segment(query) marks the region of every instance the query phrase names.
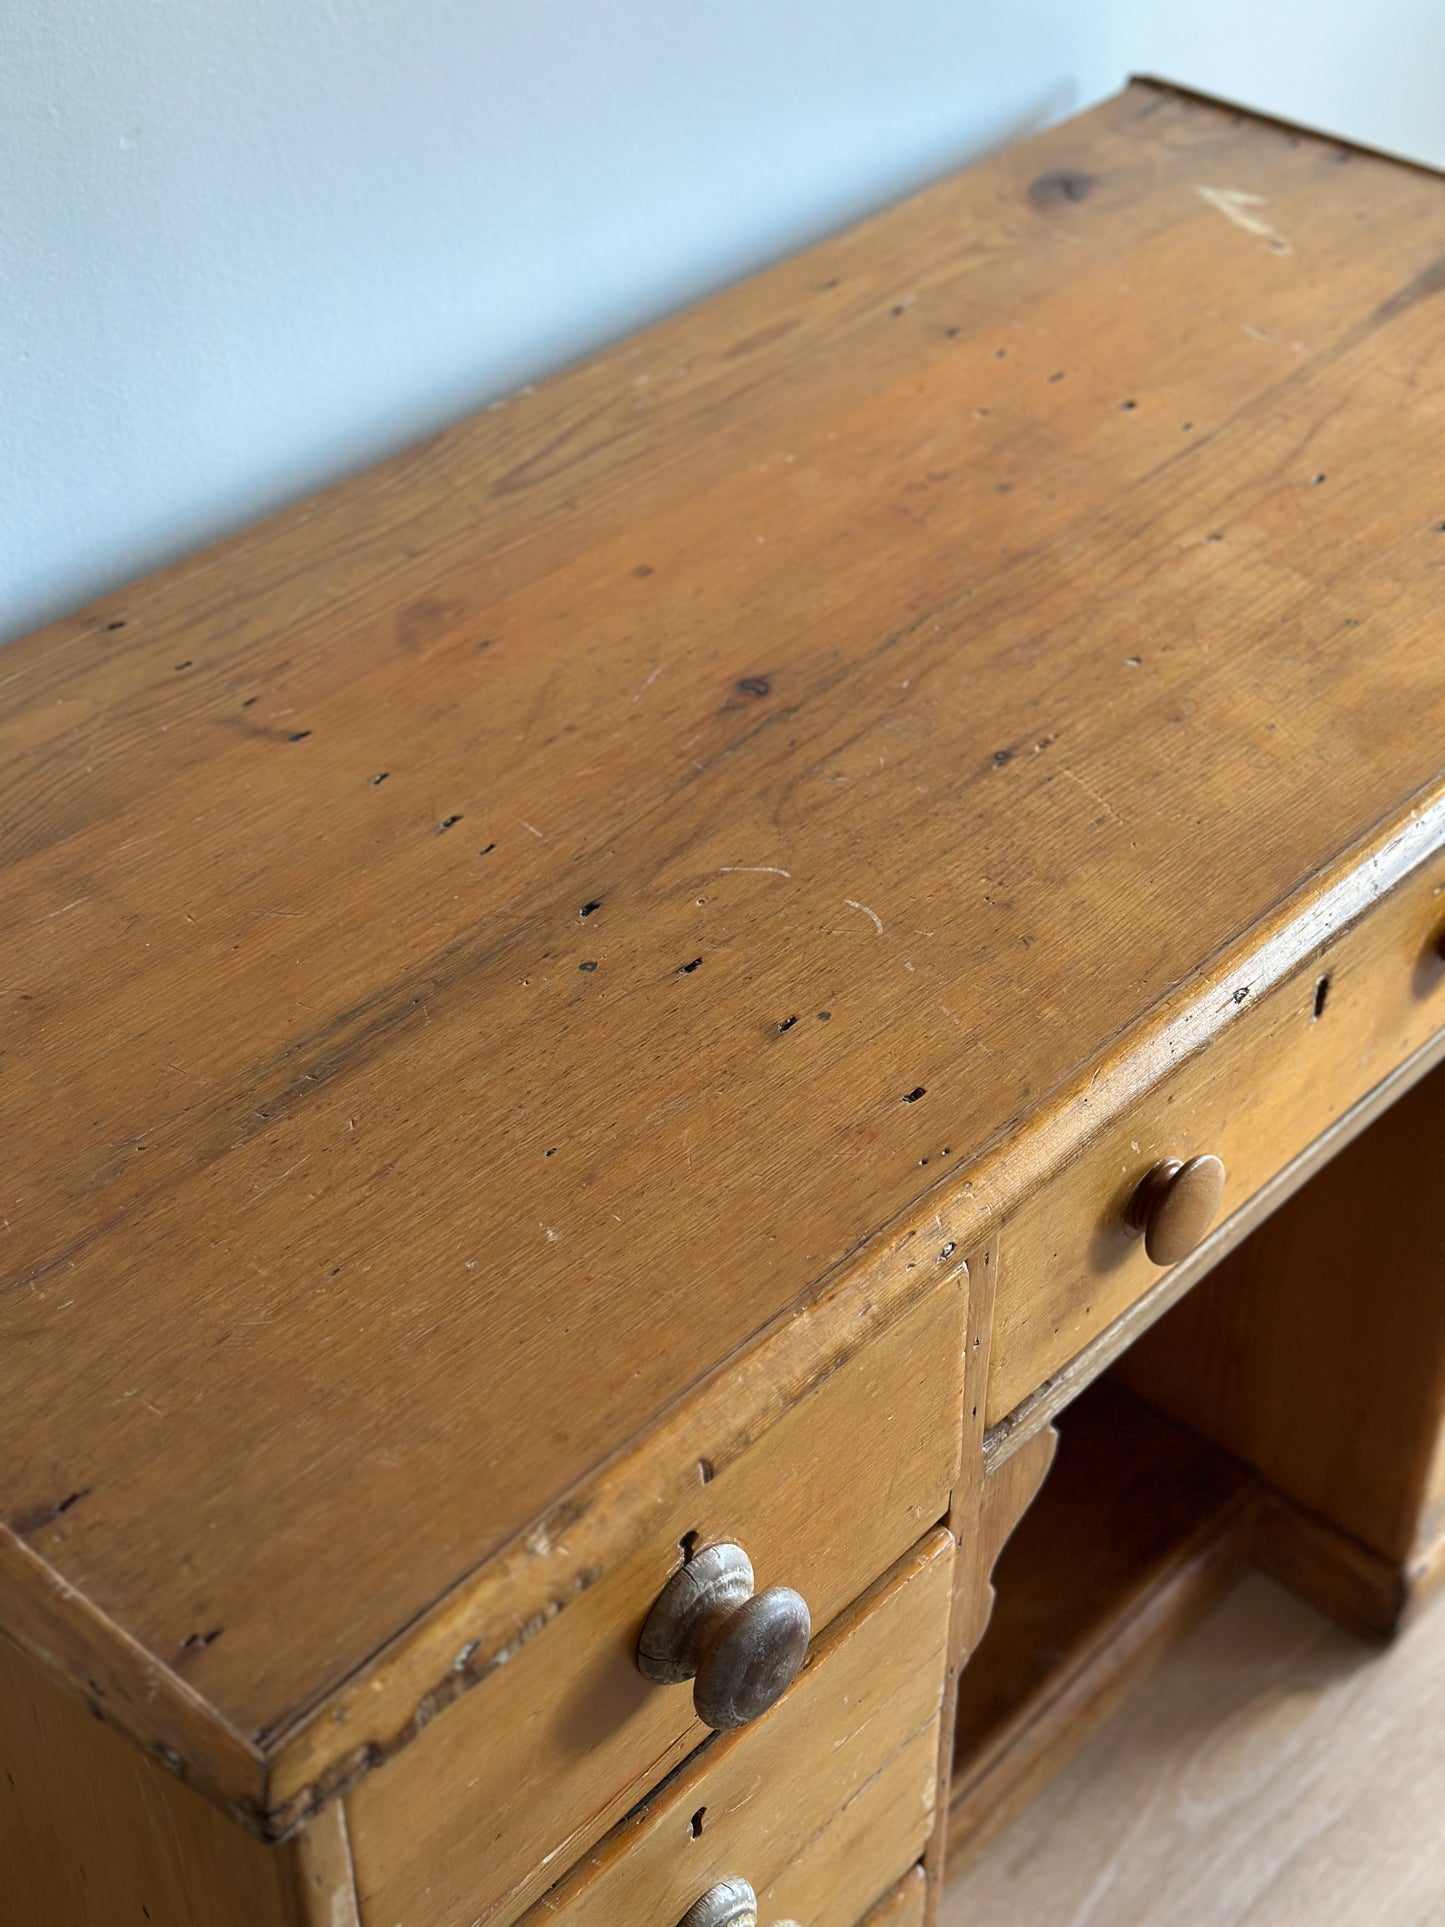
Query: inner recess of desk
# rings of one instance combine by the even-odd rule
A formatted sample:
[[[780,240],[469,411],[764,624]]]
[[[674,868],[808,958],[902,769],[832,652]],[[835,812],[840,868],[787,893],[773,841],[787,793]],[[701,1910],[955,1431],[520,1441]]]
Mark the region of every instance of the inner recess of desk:
[[[1054,1465],[994,1566],[995,1605],[988,1628],[961,1676],[949,1828],[949,1869],[967,1866],[1250,1563],[1262,1567],[1365,1637],[1387,1638],[1445,1570],[1445,1469],[1438,1443],[1445,1390],[1445,1238],[1436,1170],[1445,1095],[1445,1066],[1407,1092],[1249,1236],[1060,1415]]]
[[[1090,1387],[1062,1417],[1055,1465],[995,1567],[996,1603],[987,1633],[961,1677],[949,1837],[951,1869],[974,1859],[1179,1637],[1195,1623],[1249,1561],[1256,1483],[1248,1470],[1107,1378]]]

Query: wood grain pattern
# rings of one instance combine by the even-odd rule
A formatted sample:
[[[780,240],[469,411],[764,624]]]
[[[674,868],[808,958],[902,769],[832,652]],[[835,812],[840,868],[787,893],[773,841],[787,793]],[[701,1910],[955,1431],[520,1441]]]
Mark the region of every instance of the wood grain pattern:
[[[1288,1501],[1262,1492],[1256,1516],[1252,1548],[1252,1560],[1264,1571],[1323,1610],[1358,1637],[1383,1640],[1396,1634],[1417,1597],[1428,1592],[1440,1577],[1440,1552],[1407,1569],[1386,1559],[1336,1527]]]
[[[950,1814],[956,1779],[957,1721],[963,1669],[973,1660],[990,1620],[995,1602],[994,1571],[1003,1548],[1037,1495],[1052,1464],[1058,1433],[1047,1427],[1034,1434],[1020,1450],[992,1468],[983,1467],[975,1432],[950,1521],[960,1536],[950,1641],[950,1661],[940,1735],[939,1773],[935,1821],[925,1859],[929,1883],[927,1917],[930,1927],[935,1927],[953,1842]]]
[[[1035,1432],[1016,1453],[990,1466],[984,1455],[984,1415],[1002,1254],[997,1237],[967,1262],[970,1282],[966,1330],[962,1460],[947,1523],[958,1545],[949,1638],[949,1659],[939,1731],[939,1760],[934,1824],[925,1855],[927,1927],[936,1927],[947,1869],[950,1840],[949,1816],[955,1776],[956,1730],[961,1676],[984,1634],[994,1605],[993,1573],[1003,1547],[1037,1494],[1053,1460],[1058,1435],[1048,1427]]]
[[[927,1882],[922,1866],[911,1870],[891,1893],[860,1922],[860,1927],[923,1927]]]
[[[1148,87],[1141,87],[347,485],[6,651],[3,699],[7,1022],[0,1620],[259,1829],[275,1832],[420,1731],[468,1638],[495,1653],[636,1540],[660,1462],[640,1438],[743,1367],[788,1313],[857,1289],[885,1323],[947,1248],[971,1249],[1091,1132],[1090,1093],[1118,1108],[1237,1014],[1232,987],[1276,982],[1442,840],[1438,666],[1441,197],[1433,178]],[[1228,221],[1205,192],[1223,181],[1261,194],[1286,251]],[[621,1494],[614,1542],[595,1508],[603,1474]]]
[[[271,1851],[280,1859],[285,1870],[294,1927],[365,1927],[360,1909],[344,1803],[334,1800],[286,1842]]]
[[[1371,1650],[1259,1575],[1251,1575],[1179,1648],[999,1840],[981,1863],[962,1873],[945,1900],[944,1927],[1092,1927],[1101,1920],[1122,1927],[1238,1927],[1239,1922],[1310,1923],[1310,1927],[1433,1927],[1445,1888],[1445,1839],[1438,1821],[1445,1790],[1437,1723],[1421,1712],[1438,1704],[1445,1679],[1445,1611],[1431,1609],[1388,1651]]]
[[[727,1876],[746,1877],[758,1892],[761,1920],[792,1917],[817,1926],[848,1927],[919,1856],[932,1814],[938,1719],[943,1692],[954,1547],[949,1533],[935,1530],[878,1582],[817,1646],[790,1694],[752,1727],[714,1738],[526,1914],[527,1927],[624,1919],[641,1927],[673,1927],[698,1897]]]
[[[689,1688],[650,1687],[634,1664],[638,1631],[686,1543],[741,1537],[762,1583],[785,1581],[801,1589],[820,1631],[946,1511],[959,1448],[964,1279],[957,1275],[907,1316],[828,1373],[751,1446],[731,1459],[687,1459],[692,1476],[633,1554],[596,1580],[411,1747],[362,1780],[346,1800],[363,1908],[390,1927],[402,1921],[468,1927],[481,1914],[494,1927],[511,1921],[707,1735],[694,1716]]]
[[[1205,1276],[1344,1147],[1445,1058],[1445,1032],[1440,1032],[1377,1084],[1330,1127],[1258,1189],[1190,1257],[1160,1278],[1158,1282],[985,1434],[983,1444],[986,1464],[998,1465],[1023,1446],[1115,1362]]]
[[[1121,1380],[1258,1470],[1271,1487],[1399,1576],[1392,1611],[1375,1629],[1385,1632],[1409,1601],[1412,1579],[1434,1571],[1445,1526],[1439,1475],[1445,1424],[1445,1293],[1441,1289],[1445,1230],[1445,1190],[1440,1180],[1445,1068],[1438,1068],[1380,1117],[1245,1242],[1114,1368]]]
[[[1245,1469],[1106,1381],[1095,1386],[1060,1420],[1061,1446],[1052,1472],[998,1560],[994,1617],[960,1683],[949,1826],[949,1864],[956,1870],[974,1859],[1241,1571],[1252,1548],[1258,1488]]]
[[[7,1641],[0,1640],[0,1927],[208,1927],[357,1927],[357,1916],[332,1909],[332,1897],[349,1886],[343,1832],[340,1849],[308,1841],[268,1850],[59,1689]],[[326,1830],[344,1826],[339,1807],[323,1823]]]
[[[1330,1523],[1288,1501],[1266,1492],[1262,1499],[1252,1553],[1256,1564],[1358,1635],[1376,1640],[1393,1638],[1445,1582],[1445,1535],[1437,1530],[1422,1534],[1417,1548],[1405,1563],[1388,1559]]]
[[[1003,1463],[986,1469],[980,1500],[976,1567],[985,1578],[985,1598],[965,1622],[968,1653],[972,1653],[987,1631],[995,1597],[994,1573],[1001,1553],[1041,1489],[1051,1469],[1057,1448],[1058,1432],[1052,1427],[1034,1435],[1023,1449]]]
[[[932,1765],[936,1754],[936,1727],[911,1740],[808,1847],[770,1880],[759,1896],[763,1918],[791,1918],[805,1927],[851,1927],[859,1908],[891,1882],[908,1856],[920,1852],[933,1818],[931,1802]]]
[[[924,1854],[926,1927],[935,1927],[944,1882],[947,1850],[946,1816],[952,1787],[955,1722],[960,1674],[984,1622],[989,1601],[980,1520],[982,1506],[984,1413],[1000,1256],[997,1238],[965,1260],[968,1289],[962,1371],[961,1456],[946,1522],[957,1548],[942,1709],[940,1713],[933,1824]]]
[[[1384,1078],[1430,1040],[1445,1022],[1445,975],[1429,944],[1440,895],[1445,889],[1445,853],[1431,851],[1399,880],[1393,893],[1352,920],[1345,903],[1326,910],[1327,889],[1317,898],[1315,940],[1282,983],[1248,968],[1215,992],[1216,1013],[1197,1009],[1198,1029],[1172,1039],[1170,1065],[1147,1090],[1100,1079],[1086,1096],[1090,1137],[1065,1153],[1051,1180],[1009,1220],[987,1407],[988,1425],[1003,1424],[1015,1407],[1150,1290],[1159,1272],[1127,1217],[1138,1185],[1157,1160],[1215,1151],[1228,1168],[1222,1213],[1247,1209],[1251,1198]],[[1420,850],[1418,819],[1405,829],[1410,856]],[[1220,1002],[1237,1013],[1227,1028],[1216,1021]],[[1345,889],[1380,880],[1369,870]]]

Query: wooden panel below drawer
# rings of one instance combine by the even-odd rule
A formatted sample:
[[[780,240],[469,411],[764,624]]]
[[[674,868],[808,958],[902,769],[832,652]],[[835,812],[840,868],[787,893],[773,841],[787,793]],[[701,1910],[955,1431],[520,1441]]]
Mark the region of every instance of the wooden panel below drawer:
[[[1124,1212],[1141,1177],[1158,1160],[1215,1152],[1229,1170],[1220,1220],[1234,1212],[1348,1109],[1445,1025],[1445,969],[1431,948],[1445,882],[1445,856],[1434,855],[1350,929],[1322,943],[1309,964],[1254,1001],[1247,970],[1226,997],[1238,1010],[1169,1075],[1105,1117],[1070,1164],[1032,1195],[1004,1226],[986,1411],[993,1426],[1148,1291],[1163,1275],[1125,1224]]]
[[[807,1927],[851,1927],[921,1853],[932,1819],[954,1549],[950,1535],[936,1529],[891,1570],[822,1638],[790,1693],[754,1727],[714,1739],[612,1833],[527,1916],[527,1927],[596,1927],[603,1922],[627,1922],[629,1927],[674,1927],[695,1900],[724,1878],[744,1877],[758,1890],[761,1920],[793,1918]]]
[[[681,1538],[738,1539],[753,1560],[759,1586],[784,1583],[801,1591],[821,1629],[945,1511],[960,1449],[964,1281],[954,1277],[826,1377],[734,1462],[701,1472],[688,1511],[665,1517],[643,1545],[426,1730],[411,1748],[364,1780],[346,1800],[363,1920],[370,1927],[504,1927],[708,1734],[692,1715],[690,1688],[650,1686],[638,1673],[633,1656],[642,1620],[680,1559]]]

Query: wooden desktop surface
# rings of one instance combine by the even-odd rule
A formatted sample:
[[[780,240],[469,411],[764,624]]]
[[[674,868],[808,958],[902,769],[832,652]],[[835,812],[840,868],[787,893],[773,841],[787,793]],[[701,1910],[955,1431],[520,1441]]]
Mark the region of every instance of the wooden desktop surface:
[[[333,1695],[405,1657],[413,1702],[449,1663],[427,1632],[459,1587],[522,1619],[598,1522],[598,1471],[788,1310],[854,1282],[875,1318],[910,1303],[943,1253],[986,1235],[1019,1173],[1066,1150],[1068,1104],[1107,1054],[1208,998],[1261,929],[1292,930],[1320,880],[1441,838],[1445,206],[1437,178],[1146,84],[490,410],[411,452],[7,649],[0,663],[7,1021],[0,1366],[0,1621],[123,1704],[122,1723],[177,1750],[218,1797],[254,1810],[277,1752],[306,1730],[309,1771],[339,1768],[357,1735],[322,1718]]]

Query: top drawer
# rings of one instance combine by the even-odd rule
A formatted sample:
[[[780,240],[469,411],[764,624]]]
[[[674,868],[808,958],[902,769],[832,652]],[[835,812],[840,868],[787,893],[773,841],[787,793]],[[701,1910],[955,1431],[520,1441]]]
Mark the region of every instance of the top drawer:
[[[660,1519],[647,1541],[426,1730],[410,1748],[363,1780],[346,1801],[363,1927],[500,1927],[512,1921],[705,1736],[687,1685],[651,1686],[635,1667],[637,1636],[653,1602],[692,1544],[735,1539],[750,1555],[759,1587],[782,1584],[802,1592],[819,1631],[899,1557],[946,1508],[961,1446],[962,1364],[966,1279],[960,1274],[941,1282],[921,1303],[828,1374],[740,1457],[715,1469],[701,1457],[696,1492],[687,1508]]]
[[[1139,1182],[1158,1162],[1214,1154],[1228,1173],[1215,1221],[1224,1221],[1445,1024],[1445,967],[1433,948],[1445,889],[1445,855],[1436,855],[1279,985],[1256,998],[1245,979],[1220,994],[1238,1002],[1238,1011],[1207,1045],[1120,1111],[1105,1118],[1076,1154],[1004,1224],[985,1421],[993,1426],[1149,1290],[1162,1274],[1127,1218]]]
[[[631,1814],[526,1916],[525,1927],[699,1927],[688,1915],[709,1896],[716,1907],[733,1881],[753,1888],[760,1927],[803,1921],[810,1927],[858,1927],[859,1919],[924,1850],[932,1823],[938,1780],[939,1721],[947,1666],[954,1544],[948,1530],[931,1531],[819,1639],[794,1690],[749,1732],[718,1736]]]

